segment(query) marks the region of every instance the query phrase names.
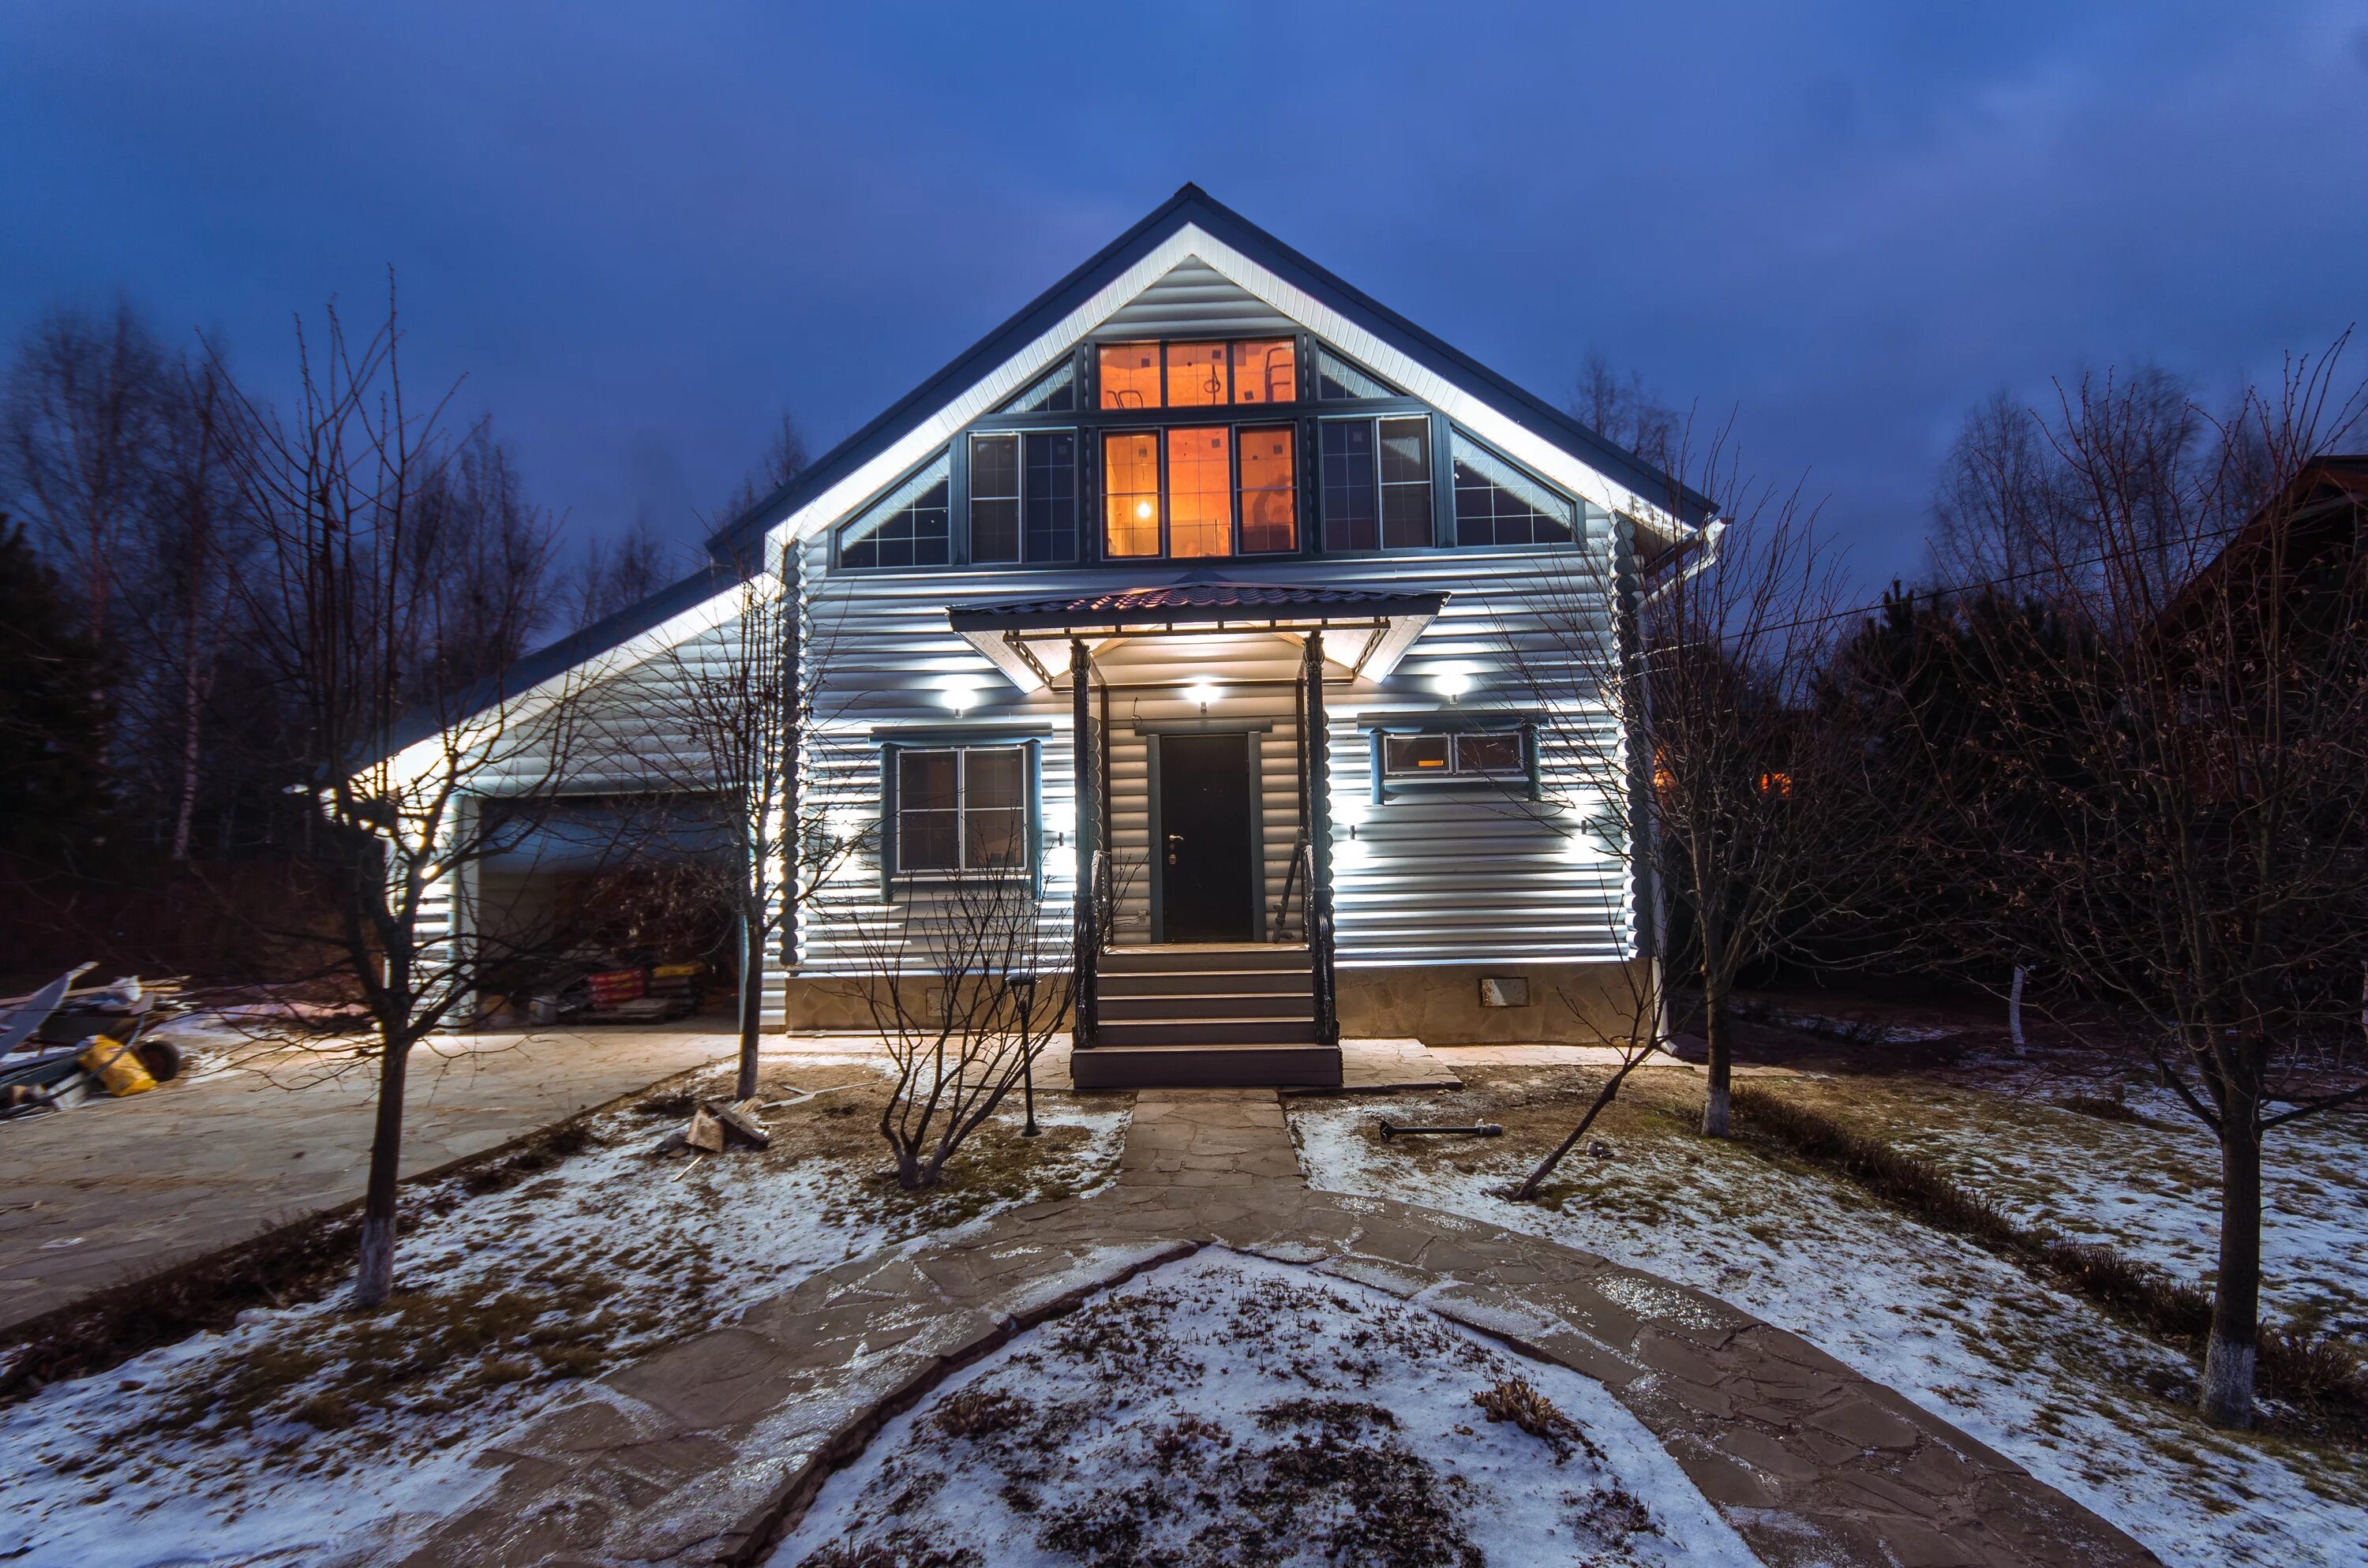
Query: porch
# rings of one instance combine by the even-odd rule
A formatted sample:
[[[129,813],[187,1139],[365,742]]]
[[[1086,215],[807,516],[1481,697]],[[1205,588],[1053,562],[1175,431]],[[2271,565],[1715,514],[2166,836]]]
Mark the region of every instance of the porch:
[[[1438,612],[1446,596],[1236,583],[1208,576],[1183,584],[1064,600],[1027,600],[955,608],[951,627],[1021,688],[1065,695],[1076,788],[1072,848],[1080,892],[1073,910],[1073,949],[1077,981],[1072,1069],[1077,1086],[1338,1086],[1341,1079],[1326,691],[1385,676]]]

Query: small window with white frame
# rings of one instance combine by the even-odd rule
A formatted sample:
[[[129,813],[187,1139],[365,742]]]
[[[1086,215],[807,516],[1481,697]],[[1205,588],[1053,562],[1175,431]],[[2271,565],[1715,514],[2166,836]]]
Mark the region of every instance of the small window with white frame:
[[[1531,775],[1531,733],[1525,726],[1497,729],[1405,733],[1375,732],[1378,769],[1381,779],[1393,786],[1415,782],[1526,784]]]
[[[1026,746],[1004,745],[897,748],[895,753],[895,868],[899,874],[954,874],[968,871],[1017,869],[1029,865],[1029,768]]]

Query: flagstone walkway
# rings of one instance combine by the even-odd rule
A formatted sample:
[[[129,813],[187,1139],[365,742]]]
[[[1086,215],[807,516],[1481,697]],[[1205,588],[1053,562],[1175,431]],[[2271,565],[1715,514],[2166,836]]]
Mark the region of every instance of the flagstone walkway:
[[[2153,1564],[2145,1549],[1984,1446],[1797,1338],[1701,1293],[1518,1232],[1390,1201],[1308,1190],[1277,1096],[1262,1091],[1142,1093],[1117,1185],[1097,1197],[1032,1205],[949,1238],[853,1261],[814,1277],[728,1325],[686,1339],[607,1379],[590,1397],[537,1421],[488,1460],[501,1473],[403,1561],[404,1568],[482,1568],[487,1564],[755,1563],[796,1520],[827,1473],[952,1370],[1144,1270],[1215,1244],[1352,1279],[1413,1301],[1539,1359],[1559,1362],[1602,1382],[1660,1439],[1695,1483],[1771,1568]]]

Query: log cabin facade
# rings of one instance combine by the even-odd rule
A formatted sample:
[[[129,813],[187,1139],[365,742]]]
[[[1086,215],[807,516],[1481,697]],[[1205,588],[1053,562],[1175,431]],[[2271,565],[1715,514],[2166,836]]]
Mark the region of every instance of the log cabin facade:
[[[1616,1027],[1589,1013],[1610,971],[1652,960],[1654,895],[1628,848],[1645,827],[1644,714],[1620,699],[1640,597],[1713,533],[1712,504],[1400,318],[1190,186],[909,396],[714,538],[710,569],[536,657],[531,682],[598,666],[592,699],[630,714],[661,650],[698,647],[751,579],[797,599],[803,674],[813,697],[796,775],[802,804],[864,846],[820,876],[768,960],[768,1013],[791,1030],[868,1028],[849,987],[948,881],[984,873],[1029,877],[1045,948],[1077,966],[1077,1083],[1338,1083],[1341,1034],[1463,1041],[1593,1039]],[[585,792],[635,787],[630,756],[581,780]]]

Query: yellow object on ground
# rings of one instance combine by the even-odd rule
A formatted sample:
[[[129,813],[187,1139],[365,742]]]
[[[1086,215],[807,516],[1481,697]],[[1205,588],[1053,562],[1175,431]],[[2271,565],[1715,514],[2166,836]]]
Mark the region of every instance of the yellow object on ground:
[[[130,1046],[102,1035],[96,1036],[77,1059],[79,1066],[97,1076],[110,1096],[119,1097],[144,1092],[156,1087],[156,1082]]]

